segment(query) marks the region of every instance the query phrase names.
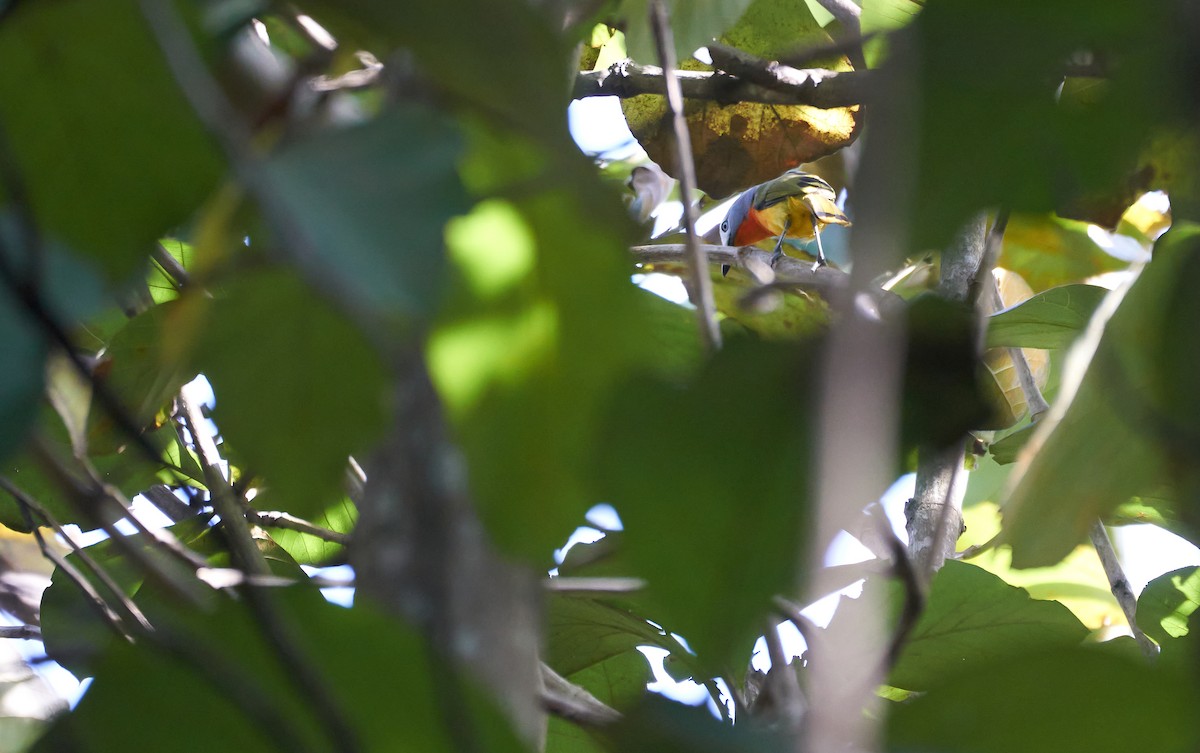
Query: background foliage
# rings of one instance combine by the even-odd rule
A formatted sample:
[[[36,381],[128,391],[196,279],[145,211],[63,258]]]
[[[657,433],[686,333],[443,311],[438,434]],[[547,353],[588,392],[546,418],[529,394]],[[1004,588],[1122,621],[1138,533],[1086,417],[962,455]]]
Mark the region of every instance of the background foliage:
[[[670,303],[631,283],[631,274],[684,275],[684,265],[629,255],[652,240],[649,216],[673,188],[628,179],[648,159],[581,154],[566,128],[574,76],[624,58],[658,63],[645,0],[506,2],[11,0],[0,5],[0,610],[51,659],[93,683],[75,708],[17,706],[15,690],[43,682],[26,669],[0,690],[0,746],[6,750],[515,750],[803,750],[806,720],[780,688],[817,696],[822,648],[860,619],[877,621],[892,647],[880,674],[873,720],[878,750],[1194,750],[1200,740],[1192,617],[1199,600],[1195,567],[1160,575],[1139,596],[1135,629],[1157,644],[1151,659],[1113,631],[1126,621],[1086,540],[1094,524],[1153,523],[1200,542],[1200,370],[1196,88],[1200,22],[1195,3],[862,0],[856,31],[816,1],[668,2],[682,69],[712,70],[690,54],[715,39],[751,54],[863,77],[860,102],[834,109],[693,98],[686,107],[705,206],[802,162],[845,191],[856,228],[825,242],[886,273],[869,282],[878,319],[899,323],[895,452],[844,461],[882,464],[896,479],[933,449],[970,444],[964,553],[923,584],[898,541],[847,524],[878,558],[826,568],[817,492],[830,335],[854,316],[827,288],[763,284],[741,264],[726,278],[710,263],[725,348],[706,353],[690,306]],[[937,298],[941,252],[982,212],[999,247],[989,260],[1016,279],[998,314]],[[662,97],[645,93],[623,106],[644,149],[674,175],[678,154]],[[667,652],[666,671],[708,689],[716,715],[647,695],[646,645]],[[808,652],[764,678],[748,666],[755,641],[788,617],[802,629]],[[360,579],[352,608],[323,600],[314,568],[352,563]],[[624,527],[554,555],[596,503],[613,504]],[[1033,419],[1012,358],[1023,348],[1052,407]],[[861,582],[825,629],[792,610]],[[846,520],[861,520],[874,498],[834,494]],[[195,377],[206,376],[216,400],[202,408]],[[382,586],[366,571],[400,574]]]

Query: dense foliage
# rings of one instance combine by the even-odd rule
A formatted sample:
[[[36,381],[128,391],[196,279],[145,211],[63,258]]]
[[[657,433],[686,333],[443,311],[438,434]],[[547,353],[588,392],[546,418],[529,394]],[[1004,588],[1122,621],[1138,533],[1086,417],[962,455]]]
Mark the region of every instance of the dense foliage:
[[[678,145],[665,98],[656,42],[648,0],[464,0],[396,3],[377,0],[0,0],[0,610],[52,660],[92,683],[76,707],[30,710],[13,700],[39,677],[15,672],[0,691],[0,746],[6,750],[544,750],[548,753],[685,750],[1185,751],[1200,745],[1200,684],[1189,621],[1200,599],[1196,567],[1160,575],[1134,599],[1118,570],[1101,568],[1105,527],[1150,522],[1200,544],[1200,298],[1199,12],[1185,0],[1121,3],[967,0],[680,0],[666,3],[686,84],[690,150]],[[688,278],[679,227],[651,239],[652,213],[677,196],[671,177],[694,158],[703,208],[802,163],[835,185],[854,224],[822,236],[835,268],[706,246],[716,310],[668,301],[634,284],[652,274]],[[566,126],[571,97],[624,80],[622,110],[642,147],[633,157],[581,154]],[[653,671],[642,647],[666,653],[665,671],[709,691],[709,710],[647,694]],[[895,479],[918,472],[907,550],[876,504]],[[598,503],[613,505],[621,523],[555,555]],[[824,553],[848,532],[875,558],[825,565]],[[798,610],[851,586],[826,628]],[[775,625],[791,621],[807,649],[786,667]],[[963,552],[942,564],[920,552],[940,536]],[[718,316],[723,346],[705,346],[696,318]],[[801,82],[779,80],[770,59],[817,71]],[[775,665],[767,676],[749,665],[763,633]],[[321,598],[327,585],[354,585],[351,608]],[[940,470],[964,480],[934,493],[922,484]],[[921,507],[946,511],[921,530]]]

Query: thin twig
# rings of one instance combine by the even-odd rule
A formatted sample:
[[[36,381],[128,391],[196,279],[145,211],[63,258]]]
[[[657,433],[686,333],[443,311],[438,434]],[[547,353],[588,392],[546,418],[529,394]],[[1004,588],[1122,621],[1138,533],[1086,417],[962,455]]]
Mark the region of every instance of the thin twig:
[[[360,750],[356,732],[329,689],[327,682],[303,651],[268,593],[247,583],[245,591],[247,602],[274,650],[282,667],[296,678],[299,687],[338,750],[348,753]],[[204,420],[199,402],[186,385],[178,396],[178,402],[199,455],[213,506],[221,520],[221,526],[235,563],[249,577],[270,575],[270,567],[255,540],[242,508],[222,470],[223,463],[212,437],[204,429]]]
[[[583,688],[568,681],[543,662],[540,666],[543,684],[540,700],[543,708],[550,713],[582,726],[601,727],[613,724],[623,718],[620,713],[605,704]]]
[[[154,244],[151,250],[151,256],[166,275],[172,279],[176,288],[181,291],[191,284],[191,279],[190,275],[180,262],[159,242]]]
[[[89,604],[106,624],[118,635],[128,640],[132,641],[132,634],[121,619],[96,589],[93,583],[76,568],[58,551],[48,546],[39,527],[32,518],[33,507],[30,503],[32,499],[5,478],[0,477],[0,484],[17,501],[26,524],[31,530],[43,556],[55,565],[82,593]]]
[[[1139,628],[1136,617],[1137,599],[1130,586],[1102,521],[1096,520],[1089,532],[1091,541],[1100,560],[1110,585],[1110,589],[1121,608],[1134,638],[1145,656],[1152,658],[1158,655],[1158,646]]]
[[[32,516],[36,514],[70,547],[77,558],[109,592],[120,607],[124,619],[146,631],[152,630],[151,624],[142,611],[111,576],[91,555],[59,522],[43,505],[16,485],[8,477],[0,476],[0,487],[14,498],[22,508],[22,513],[44,555],[49,559],[51,552]]]
[[[1130,587],[1102,520],[1097,519],[1091,526],[1089,535],[1110,586],[1110,590],[1123,612],[1133,637],[1147,658],[1158,655],[1158,646],[1140,629],[1136,619],[1137,598]],[[1037,423],[1049,410],[1049,405],[1037,384],[1023,350],[1019,348],[1010,348],[1009,352],[1029,411],[1031,423]],[[986,282],[981,286],[981,297],[985,296],[992,311],[1002,310],[1004,304],[998,282],[992,274],[990,284]],[[1007,219],[1007,212],[1000,212],[989,238],[989,246],[999,247]],[[999,253],[989,248],[989,255],[994,257]]]
[[[250,510],[245,517],[252,523],[265,527],[270,527],[290,530],[309,535],[331,543],[346,545],[350,539],[349,535],[322,527],[283,511],[273,511],[261,512]]]
[[[847,53],[855,70],[865,70],[867,66],[862,47],[861,21],[861,8],[851,0],[817,0],[819,4],[841,24],[841,32],[838,38],[850,41],[851,46]]]
[[[0,626],[0,639],[42,640],[42,635],[41,629],[35,625],[18,625],[16,626]]]
[[[771,666],[766,681],[771,690],[772,705],[778,712],[778,716],[788,731],[793,732],[799,729],[803,719],[805,709],[804,698],[794,668],[789,665],[788,658],[785,654],[777,626],[774,621],[768,621],[767,629],[764,634]]]
[[[548,578],[543,582],[545,590],[560,593],[601,594],[617,594],[638,592],[646,587],[646,581],[639,578],[617,577],[555,577]]]
[[[191,577],[197,568],[205,565],[203,558],[186,548],[169,531],[149,527],[137,517],[119,491],[100,480],[94,469],[84,465],[85,478],[79,478],[46,440],[36,433],[29,444],[36,459],[65,493],[64,497],[82,518],[94,520],[108,535],[115,545],[148,576],[193,605],[199,607],[206,603],[204,586]],[[142,536],[140,543],[121,533],[111,521],[124,516]],[[163,560],[152,556],[149,547],[156,547],[172,557]],[[177,562],[181,563],[188,569],[178,570]]]
[[[674,42],[665,1],[653,0],[650,9],[650,19],[659,56],[664,68],[668,106],[671,112],[675,139],[675,159],[679,182],[680,198],[684,211],[690,289],[703,342],[710,353],[721,348],[721,336],[717,320],[711,279],[708,272],[707,259],[701,249],[695,226],[698,216],[694,198],[696,194],[696,178],[689,130],[683,110],[683,97],[676,71]]]

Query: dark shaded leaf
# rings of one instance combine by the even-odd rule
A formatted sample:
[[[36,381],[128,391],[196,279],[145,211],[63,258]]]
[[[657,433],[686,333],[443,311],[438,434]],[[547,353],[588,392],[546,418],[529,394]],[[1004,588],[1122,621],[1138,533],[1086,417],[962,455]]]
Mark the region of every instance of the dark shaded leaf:
[[[443,227],[449,218],[466,210],[468,203],[455,169],[463,145],[453,122],[428,110],[407,106],[394,108],[364,125],[321,133],[273,155],[264,166],[269,186],[288,210],[288,216],[317,252],[314,272],[336,278],[340,289],[383,315],[427,315],[441,296],[444,264]]]
[[[811,381],[803,347],[732,341],[687,389],[646,381],[629,385],[609,414],[609,429],[600,460],[601,490],[622,515],[626,548],[639,576],[648,578],[656,617],[668,630],[683,634],[708,666],[743,666],[760,618],[772,594],[788,589],[795,575],[807,520],[805,469],[809,462],[807,394]]]
[[[134,0],[72,0],[49,3],[24,3],[15,7],[0,26],[0,122],[4,123],[7,157],[16,160],[38,223],[43,229],[96,259],[113,280],[124,280],[141,263],[153,242],[192,211],[218,181],[223,167],[215,148],[178,89]]]
[[[952,750],[964,753],[1010,753],[1016,749],[1030,753],[1059,753],[1065,750],[1086,750],[1101,753],[1118,753],[1132,749],[1168,752],[1193,750],[1200,740],[1193,713],[1198,697],[1193,685],[1167,668],[1102,650],[1076,648],[1050,653],[1034,653],[1007,658],[937,685],[925,694],[892,707],[887,724],[888,751]]]
[[[724,724],[713,718],[707,709],[674,703],[655,696],[649,696],[640,707],[616,725],[611,733],[613,749],[628,753],[733,753],[743,751],[755,751],[759,753],[781,753],[791,748],[783,736],[748,722],[732,725]]]
[[[244,277],[226,288],[227,296],[214,301],[190,366],[208,376],[216,394],[215,421],[253,470],[262,474],[270,485],[277,508],[305,518],[319,515],[332,501],[339,499],[348,455],[366,449],[383,429],[386,381],[381,361],[360,332],[295,277],[277,270]]]

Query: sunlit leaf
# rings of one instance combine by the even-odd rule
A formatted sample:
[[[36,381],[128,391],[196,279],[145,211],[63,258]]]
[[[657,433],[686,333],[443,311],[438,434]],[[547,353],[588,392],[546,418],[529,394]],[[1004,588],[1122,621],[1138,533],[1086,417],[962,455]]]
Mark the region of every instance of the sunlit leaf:
[[[987,346],[992,347],[1061,348],[1070,344],[1084,328],[1107,291],[1103,288],[1080,284],[1056,287],[1033,296],[992,316],[988,325]]]
[[[1154,579],[1146,586],[1139,598],[1137,612],[1139,625],[1146,634],[1161,645],[1165,654],[1175,649],[1176,640],[1192,632],[1191,617],[1200,606],[1200,567],[1187,567],[1164,574]]]
[[[926,606],[889,678],[889,684],[912,690],[927,690],[960,673],[965,673],[1004,656],[1014,656],[1034,649],[1077,645],[1088,635],[1088,629],[1059,602],[1035,600],[1023,589],[1009,585],[998,577],[976,566],[949,560],[934,578]]]
[[[1164,428],[1176,422],[1180,431],[1193,433],[1200,424],[1190,402],[1194,382],[1171,382],[1198,353],[1192,329],[1172,330],[1180,313],[1172,311],[1172,305],[1190,306],[1195,270],[1197,229],[1191,226],[1170,231],[1156,246],[1154,258],[1126,294],[1113,315],[1089,364],[1077,364],[1079,385],[1064,411],[1042,421],[1018,458],[1014,488],[1005,505],[1005,540],[1012,543],[1016,567],[1044,566],[1058,560],[1084,539],[1093,520],[1106,516],[1121,503],[1158,485],[1166,468],[1163,447],[1171,447],[1171,435]]]

